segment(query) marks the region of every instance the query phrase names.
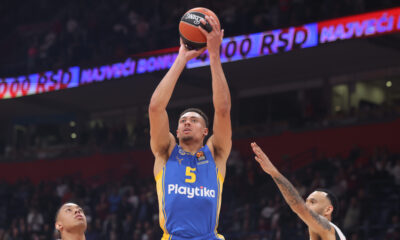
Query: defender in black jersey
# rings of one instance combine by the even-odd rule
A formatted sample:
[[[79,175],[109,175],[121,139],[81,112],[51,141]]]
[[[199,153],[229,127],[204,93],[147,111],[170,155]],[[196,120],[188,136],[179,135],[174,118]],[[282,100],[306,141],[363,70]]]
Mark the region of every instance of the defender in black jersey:
[[[255,154],[255,158],[259,163],[264,171],[270,175],[274,180],[286,201],[294,212],[305,222],[308,227],[310,236],[310,240],[346,240],[345,236],[338,227],[331,222],[332,214],[336,207],[334,197],[331,193],[325,190],[316,190],[308,196],[305,202],[291,183],[279,172],[266,155],[254,141],[251,145],[252,149]]]

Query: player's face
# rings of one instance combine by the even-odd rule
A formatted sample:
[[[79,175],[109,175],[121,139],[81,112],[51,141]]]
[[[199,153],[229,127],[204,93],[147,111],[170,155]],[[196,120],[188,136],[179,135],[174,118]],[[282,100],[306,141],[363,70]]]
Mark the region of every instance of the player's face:
[[[86,217],[81,207],[76,204],[72,203],[65,203],[61,208],[57,217],[56,224],[56,229],[60,231],[64,230],[69,231],[85,231],[87,227]]]
[[[321,191],[315,191],[309,195],[306,200],[306,204],[308,208],[309,208],[320,215],[325,216],[326,216],[332,212],[332,207],[326,193]]]
[[[182,141],[186,141],[196,139],[203,139],[208,133],[208,129],[206,128],[205,121],[201,116],[201,115],[195,112],[188,112],[181,116],[179,120],[177,132],[177,137]]]

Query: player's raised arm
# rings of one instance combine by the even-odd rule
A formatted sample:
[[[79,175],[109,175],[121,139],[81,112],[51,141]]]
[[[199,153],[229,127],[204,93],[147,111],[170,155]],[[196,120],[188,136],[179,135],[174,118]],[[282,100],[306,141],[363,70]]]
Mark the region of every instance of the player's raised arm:
[[[217,164],[221,161],[226,163],[232,144],[232,135],[230,111],[231,109],[231,100],[229,88],[223,71],[220,59],[220,46],[222,42],[224,31],[220,29],[216,19],[206,16],[206,19],[212,27],[212,31],[209,33],[200,27],[199,28],[207,38],[207,47],[209,54],[212,79],[213,103],[215,112],[214,117],[213,130],[213,134],[210,138],[208,144],[212,146]],[[205,23],[202,19],[203,23]]]
[[[295,188],[276,168],[272,163],[267,156],[256,143],[251,143],[252,149],[256,156],[255,157],[256,161],[259,163],[263,170],[271,176],[275,182],[283,196],[285,200],[293,211],[303,220],[312,231],[317,233],[321,236],[324,236],[330,232],[333,232],[334,230],[327,219],[308,208],[304,201]]]
[[[174,136],[170,133],[168,116],[166,110],[166,108],[169,102],[176,84],[176,83],[186,64],[189,60],[200,55],[203,50],[191,51],[187,50],[181,40],[181,44],[178,55],[174,63],[157,87],[152,95],[148,110],[149,112],[150,126],[151,148],[155,156],[165,153],[169,148],[171,141],[175,141]]]

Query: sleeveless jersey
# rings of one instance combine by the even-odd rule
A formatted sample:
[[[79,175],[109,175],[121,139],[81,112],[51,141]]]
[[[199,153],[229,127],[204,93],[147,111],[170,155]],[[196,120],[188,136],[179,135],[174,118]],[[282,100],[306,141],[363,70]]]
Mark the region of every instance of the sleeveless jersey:
[[[212,240],[223,239],[225,238],[217,233],[223,181],[223,178],[217,168],[211,153],[207,145],[203,147],[194,155],[185,151],[177,144],[171,154],[162,171],[157,174],[156,180],[159,208],[159,218],[160,226],[164,232],[162,240],[184,240],[188,239],[197,240]]]
[[[332,227],[334,228],[335,232],[335,240],[346,240],[346,238],[342,232],[336,225],[331,222],[329,222]]]
[[[331,222],[330,221],[331,226],[333,226],[335,230],[335,236],[336,240],[346,240],[346,238],[342,232],[336,225]]]

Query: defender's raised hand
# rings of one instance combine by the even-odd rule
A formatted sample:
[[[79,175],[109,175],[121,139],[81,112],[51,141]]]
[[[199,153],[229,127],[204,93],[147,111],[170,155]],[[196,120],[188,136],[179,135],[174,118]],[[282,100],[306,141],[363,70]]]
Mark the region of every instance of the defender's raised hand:
[[[254,141],[251,145],[253,151],[256,156],[255,155],[255,159],[260,165],[265,172],[271,175],[273,175],[276,173],[278,173],[278,171],[269,159],[268,157],[262,150]]]

